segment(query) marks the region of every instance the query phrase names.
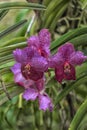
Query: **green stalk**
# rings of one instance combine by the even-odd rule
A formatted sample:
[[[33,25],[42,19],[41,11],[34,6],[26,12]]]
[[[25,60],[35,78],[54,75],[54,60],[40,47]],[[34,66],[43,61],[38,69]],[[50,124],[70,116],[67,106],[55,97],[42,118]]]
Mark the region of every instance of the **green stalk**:
[[[46,19],[47,20],[49,16],[54,10],[63,0],[52,0],[49,4],[44,14],[44,19],[43,26]]]
[[[67,1],[65,1],[64,5],[62,7],[59,11],[58,13],[53,20],[51,26],[50,24],[50,29],[53,30],[54,30],[55,27],[58,19],[60,18],[60,15],[61,17],[68,5]]]
[[[64,43],[69,41],[74,38],[76,38],[76,37],[87,33],[87,27],[85,27],[81,28],[75,29],[63,35],[59,38],[52,42],[51,47],[52,52],[54,49],[58,47]],[[78,40],[79,40],[79,39],[78,38]]]
[[[2,20],[4,16],[8,13],[9,10],[2,10],[0,13],[0,20]]]
[[[70,42],[74,44],[75,47],[76,45],[76,47],[81,45],[84,46],[82,45],[87,45],[87,34],[83,34],[85,35],[81,35],[74,38],[69,41]]]
[[[16,44],[23,42],[25,42],[27,39],[24,37],[18,37],[13,39],[12,39],[4,43],[0,44],[0,46],[6,46]]]
[[[70,130],[77,130],[77,129],[79,125],[83,119],[87,112],[87,99],[86,99],[79,108],[71,123],[69,129]]]
[[[22,26],[27,22],[27,20],[23,20],[19,22],[12,26],[7,28],[7,29],[0,33],[0,39],[8,34],[13,32],[14,31],[18,29]]]
[[[6,3],[0,3],[0,9],[30,9],[41,10],[45,10],[46,9],[44,5],[34,3],[20,2],[6,2],[8,3],[4,2]]]
[[[46,19],[43,25],[44,27],[49,28],[50,28],[51,23],[53,22],[57,14],[60,14],[61,9],[64,5],[66,2],[67,1],[62,1],[64,2],[59,3],[57,7],[58,8],[55,8],[53,12],[49,14],[48,19],[47,17],[47,21]]]

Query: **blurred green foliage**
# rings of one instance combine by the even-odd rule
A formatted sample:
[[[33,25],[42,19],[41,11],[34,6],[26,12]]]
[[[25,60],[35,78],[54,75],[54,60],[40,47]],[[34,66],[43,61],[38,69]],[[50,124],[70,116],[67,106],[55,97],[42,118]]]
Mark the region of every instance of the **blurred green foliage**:
[[[87,55],[87,0],[40,0],[34,1],[37,3],[31,3],[31,4],[24,0],[22,4],[21,0],[16,2],[13,0],[14,3],[7,2],[3,1],[3,4],[0,0],[0,107],[0,130],[57,130],[86,130],[87,128],[87,105],[86,101],[87,89],[87,61],[81,67],[76,67],[77,75],[77,80],[73,82],[74,81],[67,82],[65,89],[56,81],[54,77],[54,73],[50,70],[50,78],[47,74],[48,80],[46,86],[46,90],[52,98],[55,106],[53,112],[45,111],[47,112],[40,111],[38,108],[38,102],[27,102],[21,98],[21,94],[24,89],[18,86],[14,83],[13,75],[10,70],[10,68],[14,63],[12,52],[15,48],[23,48],[26,44],[26,39],[33,34],[36,34],[42,28],[47,28],[51,31],[52,37],[51,50],[52,54],[55,53],[58,47],[68,41],[72,42],[74,44],[75,48],[81,50]],[[73,112],[73,116],[71,116],[72,110]],[[11,99],[10,101],[8,95],[9,95]],[[31,2],[33,0],[28,0]],[[19,7],[20,4],[21,10]],[[16,8],[18,9],[11,9]],[[28,8],[25,7],[28,6]],[[29,28],[30,25],[30,30]],[[3,85],[4,82],[4,87]]]

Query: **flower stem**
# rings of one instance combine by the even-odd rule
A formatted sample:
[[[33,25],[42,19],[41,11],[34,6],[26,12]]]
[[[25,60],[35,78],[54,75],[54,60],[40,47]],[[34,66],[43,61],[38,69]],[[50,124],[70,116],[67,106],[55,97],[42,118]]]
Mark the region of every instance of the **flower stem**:
[[[22,94],[20,94],[19,97],[18,108],[22,108]]]
[[[74,108],[72,99],[70,94],[67,94],[66,99],[69,105],[70,113],[71,118],[72,120],[75,114],[75,109]],[[62,86],[63,90],[66,86],[66,83],[63,83]]]
[[[6,87],[4,81],[3,82],[1,75],[0,77],[0,81],[4,91],[9,100],[11,100],[11,98],[6,89]]]

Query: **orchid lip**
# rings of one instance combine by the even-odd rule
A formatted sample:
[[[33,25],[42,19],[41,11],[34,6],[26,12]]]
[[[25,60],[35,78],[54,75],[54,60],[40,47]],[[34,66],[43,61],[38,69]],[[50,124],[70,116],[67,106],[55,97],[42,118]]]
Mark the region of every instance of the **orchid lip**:
[[[21,68],[21,71],[23,75],[26,79],[29,79],[30,71],[31,67],[29,63],[25,65],[24,64]]]
[[[65,62],[64,67],[64,73],[66,74],[70,74],[71,70],[70,71],[71,68],[69,63],[67,62]]]

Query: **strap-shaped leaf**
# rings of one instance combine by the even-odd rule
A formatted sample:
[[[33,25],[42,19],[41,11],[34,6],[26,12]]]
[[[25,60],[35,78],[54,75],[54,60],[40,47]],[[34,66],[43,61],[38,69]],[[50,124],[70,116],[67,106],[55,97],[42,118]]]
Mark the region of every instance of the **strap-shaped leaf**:
[[[9,46],[15,44],[17,45],[23,42],[26,42],[27,41],[26,37],[18,37],[14,38],[1,44],[0,43],[0,47],[6,46],[4,47]]]
[[[87,113],[87,99],[86,99],[79,108],[71,123],[70,126],[69,130],[77,130],[78,127],[80,123],[83,119],[84,117]]]
[[[12,33],[12,31],[14,31],[18,29],[22,26],[27,22],[27,20],[23,20],[10,27],[5,30],[4,31],[0,33],[0,39],[10,33]]]
[[[0,3],[0,9],[28,9],[26,8],[30,9],[41,10],[45,10],[46,9],[44,5],[34,3],[20,2],[6,2],[8,3],[4,2],[6,3]]]
[[[87,45],[87,34],[82,34],[84,35],[80,35],[70,40],[70,42],[74,44],[74,46],[77,46],[75,47],[82,45]]]
[[[58,0],[59,3],[58,5],[57,8],[55,8],[55,11],[53,11],[51,13],[49,12],[49,10],[46,10],[46,14],[45,14],[46,16],[44,16],[44,22],[43,22],[43,25],[41,26],[52,29],[51,24],[54,23],[54,20],[55,20],[55,22],[57,22],[59,17],[59,19],[63,12],[64,12],[66,5],[69,2],[65,0],[64,1],[60,1],[60,2]],[[56,23],[55,23],[55,26],[56,26]],[[54,19],[56,18],[57,20]],[[53,2],[53,1],[52,1]],[[54,8],[54,7],[53,8]],[[48,12],[49,12],[49,13]],[[49,14],[50,13],[50,14]],[[48,14],[49,14],[49,15]],[[56,17],[57,17],[57,18]],[[47,20],[46,20],[47,19]]]
[[[72,39],[77,38],[75,37],[80,36],[87,33],[87,27],[82,27],[84,28],[79,28],[65,34],[59,38],[52,42],[51,46],[51,50],[53,50],[61,45],[66,42],[70,41]],[[79,39],[78,38],[78,40],[79,40]]]
[[[51,25],[50,26],[50,30],[54,30],[56,26],[57,22],[57,21],[62,15],[65,11],[68,6],[68,4],[69,0],[66,1],[64,0],[65,2],[66,3],[62,4],[62,8],[60,8],[60,9],[52,21]]]
[[[0,19],[1,21],[3,17],[7,14],[9,10],[1,10],[0,13]]]
[[[12,98],[23,92],[24,89],[23,88],[18,86],[14,83],[10,83],[12,84],[7,84],[6,87],[8,93],[10,98]],[[8,98],[5,93],[2,87],[0,87],[0,106],[7,101],[8,101]],[[1,90],[1,88],[2,88],[2,89]]]

